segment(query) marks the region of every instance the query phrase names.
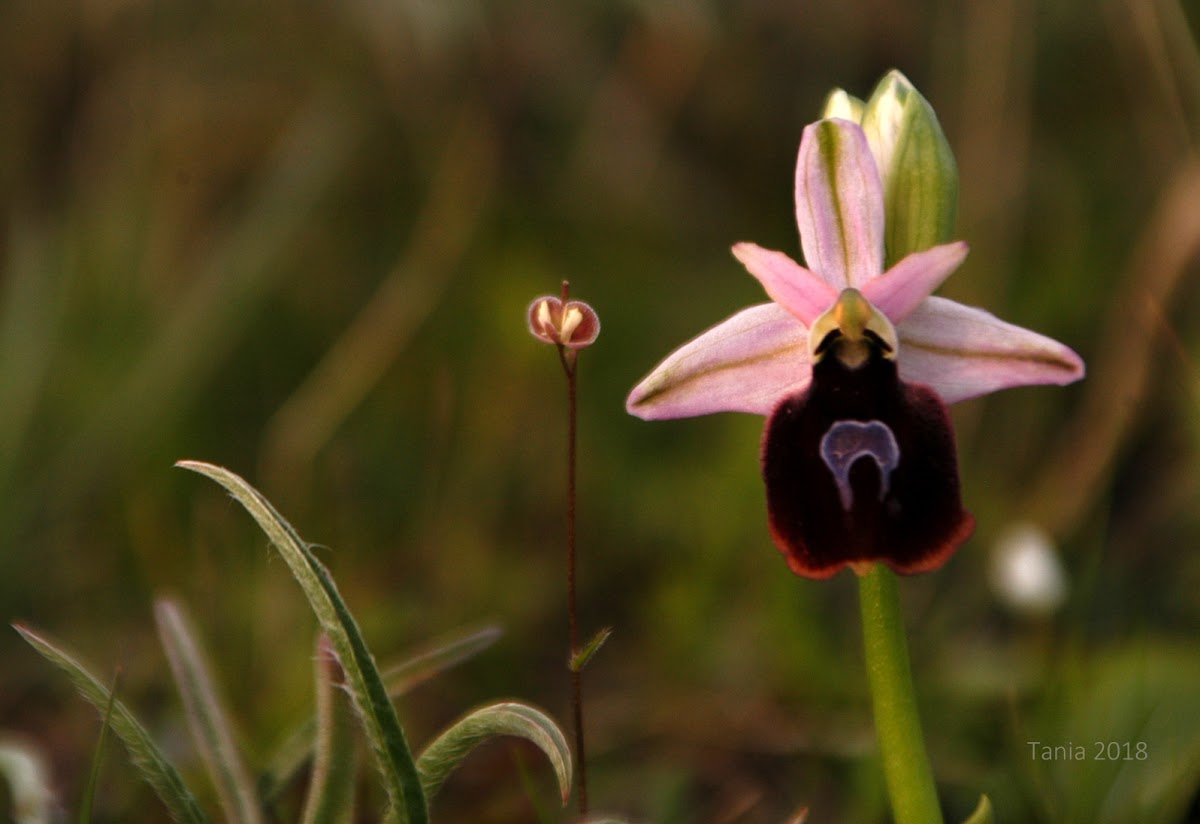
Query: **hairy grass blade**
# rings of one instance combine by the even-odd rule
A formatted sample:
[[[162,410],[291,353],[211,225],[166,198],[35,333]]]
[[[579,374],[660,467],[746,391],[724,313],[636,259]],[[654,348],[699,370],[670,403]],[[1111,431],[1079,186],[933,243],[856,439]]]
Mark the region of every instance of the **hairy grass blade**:
[[[155,615],[161,641],[182,699],[189,726],[198,751],[216,790],[225,818],[232,824],[263,824],[261,809],[247,770],[236,745],[229,718],[218,696],[213,677],[190,621],[180,605],[169,599],[159,599],[155,605]]]
[[[123,702],[111,699],[111,692],[75,659],[61,648],[27,627],[16,625],[16,629],[40,654],[67,674],[79,692],[102,713],[112,700],[111,728],[123,741],[133,763],[162,800],[175,820],[184,824],[208,824],[209,819],[200,808],[175,767],[169,762]]]
[[[358,626],[325,567],[316,557],[309,546],[263,496],[240,477],[226,469],[198,461],[180,461],[176,465],[206,476],[223,486],[254,518],[278,550],[306,596],[323,632],[328,636],[346,675],[346,687],[354,701],[391,805],[391,814],[404,824],[427,824],[428,817],[426,801],[408,743],[377,667]]]
[[[323,635],[318,637],[315,661],[316,722],[313,749],[313,766],[301,824],[347,824],[352,820],[354,809],[354,785],[356,762],[351,709],[338,688],[341,671],[328,638]]]
[[[545,713],[526,704],[507,702],[483,707],[472,712],[457,721],[429,745],[419,758],[418,765],[426,795],[432,798],[447,777],[470,751],[483,742],[498,735],[506,735],[522,737],[537,745],[547,756],[556,774],[564,806],[570,798],[572,769],[570,750],[560,729]]]
[[[502,636],[503,630],[497,626],[487,626],[477,630],[463,631],[443,639],[436,640],[424,649],[409,656],[399,663],[383,668],[382,675],[388,694],[393,700],[444,671],[472,657],[493,644]],[[316,721],[310,718],[300,724],[282,739],[284,743],[279,746],[260,780],[260,794],[265,802],[273,803],[304,768],[312,756],[312,747],[316,730]]]

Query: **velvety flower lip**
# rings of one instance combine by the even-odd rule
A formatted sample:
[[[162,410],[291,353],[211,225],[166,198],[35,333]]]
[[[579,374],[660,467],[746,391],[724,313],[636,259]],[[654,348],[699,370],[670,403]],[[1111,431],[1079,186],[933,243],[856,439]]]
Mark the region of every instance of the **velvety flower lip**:
[[[1046,336],[1000,320],[988,312],[930,295],[964,260],[968,246],[961,242],[940,245],[906,256],[885,272],[883,268],[884,220],[882,185],[866,138],[858,124],[832,117],[809,125],[803,132],[795,177],[796,216],[807,268],[785,254],[748,243],[735,244],[733,254],[760,283],[774,302],[742,310],[679,347],[633,388],[626,402],[627,412],[650,421],[730,411],[767,415],[783,400],[809,384],[808,327],[848,287],[855,287],[896,325],[901,352],[898,362],[901,379],[928,385],[949,404],[1013,386],[1070,383],[1084,376],[1084,363],[1070,348]]]

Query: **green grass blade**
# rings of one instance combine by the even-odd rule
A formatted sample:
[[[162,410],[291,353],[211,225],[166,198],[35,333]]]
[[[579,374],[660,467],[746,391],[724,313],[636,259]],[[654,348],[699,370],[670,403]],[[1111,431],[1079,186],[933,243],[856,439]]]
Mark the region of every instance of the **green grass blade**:
[[[981,797],[976,809],[973,812],[964,822],[964,824],[992,824],[994,820],[993,808],[988,796],[984,793]]]
[[[383,669],[382,675],[388,694],[393,700],[448,669],[472,657],[493,644],[502,636],[503,630],[497,626],[487,626],[480,629],[460,632],[447,638],[435,641],[427,648],[410,656],[399,663]],[[283,738],[284,742],[277,750],[260,780],[260,797],[272,804],[304,768],[312,756],[312,748],[317,724],[310,718],[300,724]]]
[[[361,719],[366,737],[380,773],[394,815],[404,824],[428,824],[427,805],[415,764],[405,736],[378,669],[356,622],[339,593],[329,573],[291,526],[260,493],[235,474],[223,468],[197,461],[180,461],[177,465],[206,476],[223,486],[255,519],[279,551],[307,598],[322,630],[328,636],[346,675],[346,685]]]
[[[574,653],[570,658],[568,665],[571,672],[582,672],[592,658],[612,635],[612,627],[606,627],[597,632],[579,651]]]
[[[212,781],[226,819],[231,824],[264,824],[261,809],[247,770],[236,745],[229,718],[219,698],[212,675],[190,620],[180,605],[170,599],[159,599],[155,605],[155,616],[161,641],[182,699],[189,726],[198,751]]]
[[[508,735],[522,737],[537,745],[547,756],[555,772],[564,806],[570,798],[572,769],[571,754],[565,738],[557,725],[543,712],[526,704],[508,702],[482,707],[461,718],[429,745],[419,758],[418,765],[426,795],[432,798],[448,776],[471,750],[488,739],[500,735]]]
[[[354,807],[354,783],[356,767],[352,711],[336,687],[341,671],[327,637],[319,636],[315,659],[316,715],[313,766],[301,824],[348,824],[352,819]]]
[[[562,817],[561,812],[544,803],[540,791],[528,766],[523,751],[515,748],[512,752],[512,757],[522,791],[526,801],[533,808],[533,819],[536,824],[559,824]]]
[[[111,726],[111,719],[119,678],[119,670],[113,679],[112,686],[109,691],[109,698],[105,708],[101,727],[94,750],[89,772],[88,780],[81,801],[78,818],[79,824],[90,824],[95,794],[97,790],[103,754],[108,737],[108,732]]]
[[[499,626],[488,626],[481,629],[458,635],[442,641],[435,642],[428,648],[411,656],[400,663],[386,668],[383,672],[383,678],[389,694],[395,699],[422,683],[476,655],[496,642],[504,632]]]
[[[186,824],[208,824],[209,819],[200,808],[175,767],[169,762],[123,702],[112,699],[111,692],[82,665],[58,646],[26,627],[15,625],[15,629],[44,657],[64,671],[84,698],[102,713],[112,700],[111,728],[124,743],[132,761],[146,781],[150,784],[176,821]]]

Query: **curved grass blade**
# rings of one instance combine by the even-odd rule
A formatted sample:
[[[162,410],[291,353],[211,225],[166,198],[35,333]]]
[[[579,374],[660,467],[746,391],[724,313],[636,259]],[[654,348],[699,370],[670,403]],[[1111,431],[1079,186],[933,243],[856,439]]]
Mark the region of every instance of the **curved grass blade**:
[[[208,824],[209,820],[175,768],[165,757],[144,728],[122,702],[111,698],[111,692],[82,665],[58,646],[26,627],[14,624],[15,629],[44,657],[65,672],[83,697],[101,712],[112,700],[111,728],[123,741],[133,764],[158,795],[175,821],[185,824]]]
[[[229,470],[199,461],[180,461],[176,465],[209,477],[225,488],[254,518],[278,550],[306,596],[321,628],[328,636],[346,675],[346,685],[359,715],[391,806],[391,814],[404,824],[428,824],[427,804],[406,738],[377,667],[358,626],[328,572],[293,528],[259,492]]]
[[[570,798],[572,768],[571,753],[561,730],[545,713],[529,705],[513,702],[506,702],[482,707],[458,720],[427,747],[418,760],[418,767],[427,797],[432,798],[448,776],[471,750],[488,739],[500,735],[510,735],[524,738],[536,745],[546,754],[555,772],[564,806]]]
[[[197,749],[212,781],[226,819],[231,824],[263,824],[263,816],[247,770],[236,745],[229,718],[218,696],[212,676],[191,623],[181,606],[170,599],[159,599],[155,604],[155,616],[161,641],[183,702],[188,723]]]
[[[336,687],[341,671],[327,636],[318,636],[315,663],[316,711],[315,739],[313,747],[313,766],[301,824],[347,824],[352,820],[354,808],[354,785],[356,762],[351,711]]]
[[[446,670],[472,657],[493,644],[504,634],[499,626],[487,626],[433,642],[428,648],[384,669],[382,675],[388,695],[394,700]],[[310,718],[300,724],[283,738],[284,743],[279,747],[259,781],[260,795],[266,802],[273,803],[304,768],[313,754],[312,749],[316,728],[316,722]]]
[[[976,808],[973,812],[964,822],[964,824],[992,824],[994,817],[993,808],[989,797],[983,793]]]

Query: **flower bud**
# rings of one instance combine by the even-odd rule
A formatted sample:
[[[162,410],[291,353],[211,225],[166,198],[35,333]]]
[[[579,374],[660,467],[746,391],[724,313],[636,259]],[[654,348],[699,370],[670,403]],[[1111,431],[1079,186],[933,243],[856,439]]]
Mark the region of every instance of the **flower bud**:
[[[839,88],[835,88],[826,98],[821,114],[821,118],[838,118],[861,124],[865,103],[861,100],[851,95]]]
[[[591,345],[599,334],[600,324],[595,311],[585,302],[574,300],[564,301],[558,297],[544,296],[536,299],[529,305],[528,314],[529,329],[534,336],[547,343],[565,346],[571,349],[580,349]]]
[[[912,252],[923,250],[952,240],[956,214],[958,178],[953,154],[931,106],[900,71],[892,70],[880,81],[864,108],[861,123],[876,161],[884,188],[886,265],[890,266]]]

